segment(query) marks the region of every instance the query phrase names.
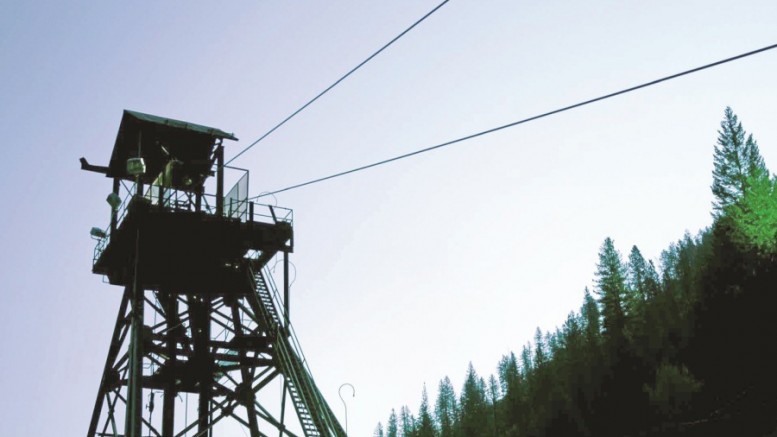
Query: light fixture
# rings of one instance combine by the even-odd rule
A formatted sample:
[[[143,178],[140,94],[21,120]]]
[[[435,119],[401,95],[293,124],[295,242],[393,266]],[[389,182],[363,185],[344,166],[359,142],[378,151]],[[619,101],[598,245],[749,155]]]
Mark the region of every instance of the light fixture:
[[[126,167],[127,173],[132,176],[139,176],[144,174],[146,170],[146,166],[143,157],[139,157],[137,158],[131,158],[127,160]]]
[[[95,238],[99,239],[103,239],[107,236],[105,232],[101,229],[97,227],[92,227],[90,231],[90,235]]]
[[[107,203],[110,205],[113,210],[118,210],[118,209],[121,204],[121,199],[118,194],[114,193],[110,193],[106,199]]]

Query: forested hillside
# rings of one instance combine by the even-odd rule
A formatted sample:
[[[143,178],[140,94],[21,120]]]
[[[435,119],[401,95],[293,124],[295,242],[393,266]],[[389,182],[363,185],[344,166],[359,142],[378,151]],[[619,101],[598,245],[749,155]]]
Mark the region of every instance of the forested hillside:
[[[572,312],[554,333],[537,330],[533,341],[519,351],[502,357],[493,376],[483,377],[469,364],[464,385],[457,391],[446,376],[439,382],[437,399],[431,401],[424,386],[420,406],[414,413],[406,406],[391,411],[386,423],[378,425],[374,435],[384,437],[555,436],[758,436],[769,435],[777,429],[777,251],[777,179],[767,170],[755,139],[746,133],[733,111],[727,107],[714,150],[712,225],[695,235],[687,234],[667,247],[656,262],[646,260],[635,245],[623,256],[609,237],[601,245],[593,290],[586,289],[579,312]]]

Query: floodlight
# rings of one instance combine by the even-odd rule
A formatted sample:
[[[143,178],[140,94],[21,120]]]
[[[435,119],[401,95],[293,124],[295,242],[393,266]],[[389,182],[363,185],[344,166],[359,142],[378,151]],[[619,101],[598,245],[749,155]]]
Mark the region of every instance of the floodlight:
[[[137,176],[142,175],[146,172],[146,167],[143,157],[137,158],[131,158],[127,160],[126,167],[127,173],[132,176]]]
[[[107,236],[105,232],[101,229],[97,227],[92,227],[90,231],[90,235],[95,238],[99,239],[103,239]]]
[[[115,193],[110,193],[106,199],[107,203],[109,203],[109,204],[113,210],[117,210],[121,204],[121,198]]]

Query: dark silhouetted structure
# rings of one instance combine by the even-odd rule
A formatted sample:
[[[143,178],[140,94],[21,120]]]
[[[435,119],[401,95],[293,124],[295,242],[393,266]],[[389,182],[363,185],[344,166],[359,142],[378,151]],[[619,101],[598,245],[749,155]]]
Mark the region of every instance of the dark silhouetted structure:
[[[289,323],[289,253],[293,251],[292,210],[248,202],[248,171],[224,166],[224,139],[237,140],[232,134],[208,127],[125,110],[108,167],[94,166],[81,157],[82,169],[104,174],[113,181],[113,191],[108,197],[112,217],[108,229],[92,228],[92,236],[98,241],[93,258],[93,271],[124,290],[87,436],[165,437],[194,436],[210,437],[228,421],[238,422],[254,437],[269,435],[294,436],[298,428],[306,436],[345,436],[344,431],[314,383]],[[283,268],[282,297],[276,289],[267,263],[275,258]],[[286,422],[287,401],[295,409],[297,424]],[[233,188],[225,194],[225,177],[237,175]],[[281,384],[279,391],[263,395],[274,384]]]

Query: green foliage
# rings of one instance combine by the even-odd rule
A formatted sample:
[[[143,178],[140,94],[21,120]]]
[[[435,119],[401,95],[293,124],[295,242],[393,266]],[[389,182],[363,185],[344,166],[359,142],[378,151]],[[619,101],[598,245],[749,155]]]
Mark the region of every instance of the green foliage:
[[[386,428],[386,437],[398,437],[399,428],[398,425],[398,421],[396,413],[392,407],[391,413],[388,420]]]
[[[535,332],[535,338],[534,367],[536,369],[538,369],[546,363],[548,354],[545,340],[544,340],[542,332],[538,327]]]
[[[624,341],[624,330],[626,323],[626,316],[624,306],[624,298],[626,293],[625,278],[625,269],[620,254],[615,248],[613,241],[608,237],[604,242],[599,253],[599,262],[597,266],[596,278],[597,292],[602,310],[602,317],[603,337],[612,359],[619,353]]]
[[[633,296],[641,301],[644,301],[655,296],[659,290],[659,276],[652,261],[646,261],[637,247],[633,246],[629,255],[629,259],[626,271],[626,280],[629,291]]]
[[[509,433],[512,430],[516,431],[526,416],[524,405],[525,397],[525,390],[524,381],[520,372],[515,354],[511,352],[509,355],[503,356],[498,365],[498,372],[501,389],[503,396],[501,406],[498,410],[499,416],[497,420],[497,427]]]
[[[455,436],[455,426],[458,416],[458,409],[455,391],[450,379],[446,376],[439,384],[438,389],[438,395],[435,406],[435,416],[438,427],[440,431],[440,437],[451,437]]]
[[[586,286],[584,293],[584,302],[581,311],[581,319],[584,324],[585,337],[588,344],[592,351],[598,351],[600,343],[601,327],[600,319],[601,315],[599,308],[596,302]],[[593,352],[597,355],[599,353]]]
[[[436,431],[429,406],[428,396],[425,384],[424,384],[422,392],[422,402],[419,411],[418,419],[416,425],[416,437],[436,437]]]
[[[651,405],[663,415],[670,418],[676,416],[689,407],[694,394],[698,392],[701,388],[702,384],[693,377],[685,366],[679,366],[666,363],[662,363],[657,370],[654,383],[651,385],[645,384],[644,389],[648,396]]]
[[[715,197],[713,204],[715,217],[719,217],[727,207],[737,202],[748,190],[753,181],[768,178],[768,173],[756,142],[751,135],[747,135],[737,117],[728,106],[724,112],[724,119],[721,123],[721,128],[718,132],[718,140],[714,150],[714,163],[712,191]]]
[[[727,209],[737,231],[734,235],[735,240],[747,248],[751,248],[762,254],[772,254],[777,253],[777,179],[763,178],[750,178],[749,183],[750,189],[744,195],[740,201],[732,205]]]
[[[400,415],[399,419],[400,425],[401,437],[415,437],[415,419],[407,406],[403,406],[400,410]]]
[[[379,422],[373,434],[374,437],[384,437],[384,430],[382,424]]]
[[[486,405],[485,384],[483,379],[478,376],[471,362],[468,369],[460,400],[460,428],[463,436],[488,436],[487,427],[488,419],[486,415],[487,411]]]

